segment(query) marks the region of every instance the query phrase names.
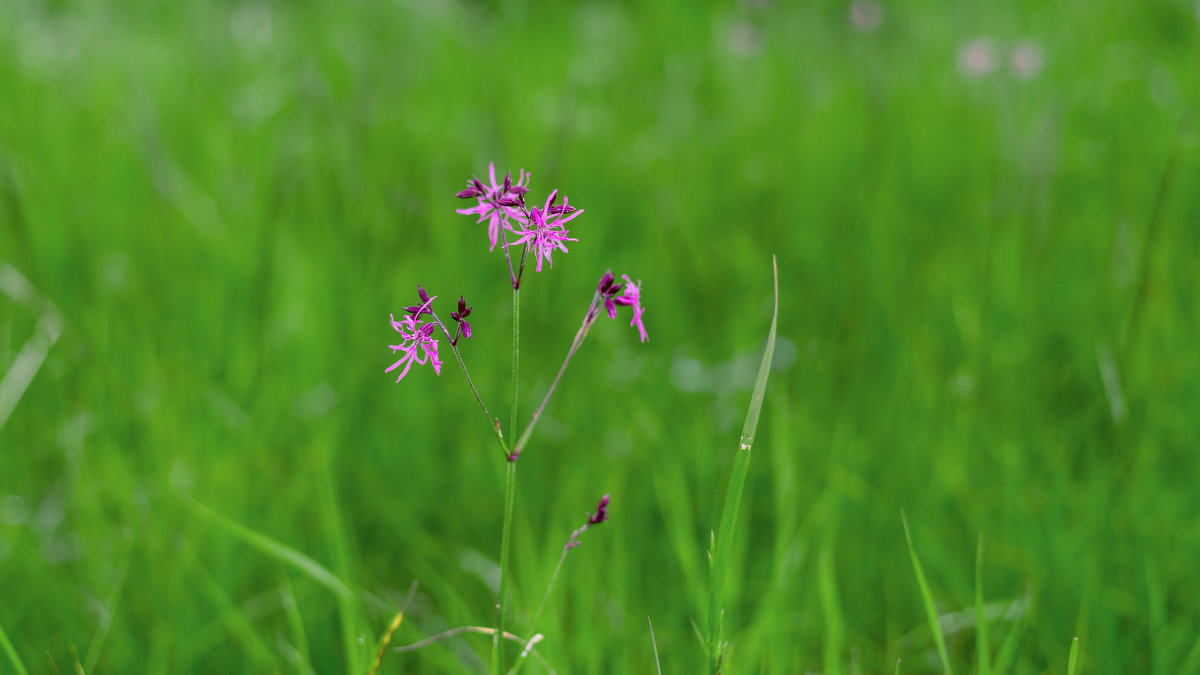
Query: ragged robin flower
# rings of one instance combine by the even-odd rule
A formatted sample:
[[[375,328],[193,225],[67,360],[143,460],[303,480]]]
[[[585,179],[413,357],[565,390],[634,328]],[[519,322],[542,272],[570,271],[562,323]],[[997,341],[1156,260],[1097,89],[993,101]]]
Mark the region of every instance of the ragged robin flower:
[[[440,375],[441,362],[438,357],[437,340],[432,338],[433,331],[438,327],[433,322],[420,323],[411,315],[406,314],[398,321],[391,315],[391,326],[402,336],[401,344],[388,346],[396,353],[403,353],[402,357],[384,371],[391,372],[399,367],[404,366],[396,382],[401,381],[409,371],[414,362],[420,364],[431,363],[436,373]]]
[[[525,217],[523,207],[523,195],[527,193],[530,175],[521,170],[516,184],[512,180],[510,171],[501,184],[497,184],[494,163],[489,163],[490,186],[485,184],[475,177],[468,181],[467,189],[457,192],[456,197],[464,199],[477,198],[477,203],[474,207],[456,210],[459,214],[470,215],[478,215],[478,224],[487,221],[490,244],[490,250],[494,250],[500,235],[501,227],[513,231],[509,221],[522,222]]]
[[[557,189],[550,194],[543,208],[534,207],[530,209],[528,221],[519,223],[521,230],[514,230],[518,238],[507,246],[521,246],[530,245],[536,258],[536,271],[540,272],[544,261],[552,264],[551,255],[555,249],[568,252],[563,242],[578,240],[567,236],[568,232],[563,225],[583,213],[583,210],[570,207],[565,197],[562,205],[556,205]]]

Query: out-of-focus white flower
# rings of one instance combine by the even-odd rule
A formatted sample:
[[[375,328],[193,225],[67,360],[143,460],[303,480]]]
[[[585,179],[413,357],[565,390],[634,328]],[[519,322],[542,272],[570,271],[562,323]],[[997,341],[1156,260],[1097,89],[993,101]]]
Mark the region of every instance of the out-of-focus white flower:
[[[884,13],[882,5],[875,0],[854,0],[849,7],[849,19],[854,30],[863,33],[872,33],[878,30],[882,22]]]
[[[1009,64],[1014,74],[1021,79],[1031,79],[1039,73],[1043,65],[1043,55],[1041,50],[1037,45],[1030,42],[1021,42],[1014,46],[1010,55]]]
[[[978,77],[992,73],[998,66],[999,59],[995,43],[989,38],[979,38],[966,43],[960,47],[958,55],[958,65],[961,72],[967,76]]]

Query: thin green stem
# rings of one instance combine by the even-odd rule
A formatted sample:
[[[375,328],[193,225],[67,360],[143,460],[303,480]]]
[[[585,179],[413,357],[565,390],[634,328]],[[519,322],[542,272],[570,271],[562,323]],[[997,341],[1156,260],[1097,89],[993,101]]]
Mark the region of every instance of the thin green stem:
[[[519,286],[518,277],[514,270],[511,259],[511,256],[508,250],[508,242],[503,228],[501,228],[500,233],[502,248],[504,252],[507,266],[510,276],[510,282],[514,289],[515,289]]]
[[[496,631],[493,635],[492,671],[496,675],[502,675],[504,671],[504,646],[500,638],[504,629],[504,610],[510,577],[508,566],[512,524],[512,517],[515,498],[516,462],[511,460],[506,463],[506,478],[505,501],[500,560],[500,583],[496,606],[496,616],[495,621]]]
[[[586,523],[573,532],[563,549],[540,603],[533,615],[526,633],[532,637],[541,614],[545,607],[558,578],[568,553],[578,542],[578,538],[590,527],[590,523]],[[509,675],[517,675],[528,655],[528,650],[524,650],[507,674]]]
[[[512,455],[516,456],[521,453],[543,411],[548,403],[564,373],[570,360],[582,344],[595,320],[598,304],[599,295],[597,292],[593,298],[582,325],[578,331],[568,352],[558,372],[542,402],[535,411],[516,444],[512,448]]]
[[[503,437],[498,420],[492,417],[488,410],[470,376],[455,340],[436,315],[430,312],[434,321],[445,335],[449,343],[467,383],[472,391],[489,427],[493,431],[506,459],[509,454],[509,448]]]
[[[518,394],[518,386],[519,372],[518,368],[519,352],[519,285],[514,285],[513,292],[513,328],[512,351],[512,384],[510,416],[510,436],[515,437],[517,430]]]

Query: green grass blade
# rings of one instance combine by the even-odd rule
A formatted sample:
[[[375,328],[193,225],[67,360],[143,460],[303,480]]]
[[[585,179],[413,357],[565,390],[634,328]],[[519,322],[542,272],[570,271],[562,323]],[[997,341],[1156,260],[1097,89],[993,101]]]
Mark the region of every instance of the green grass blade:
[[[773,256],[774,288],[774,311],[763,356],[743,428],[725,503],[715,549],[712,553],[712,562],[709,604],[708,645],[710,672],[714,675],[720,671],[723,648],[721,638],[724,579],[733,542],[734,530],[750,459],[750,452],[761,411],[775,346],[778,314],[778,277],[777,264]]]
[[[187,639],[173,646],[173,661],[179,672],[189,672],[194,661],[210,651],[218,644],[229,644],[230,640],[240,644],[245,651],[244,662],[250,670],[266,668],[274,660],[273,652],[263,641],[243,606],[238,604],[230,597],[229,590],[204,566],[191,543],[185,540],[178,549],[180,569],[193,588],[206,595],[216,610],[209,625],[190,633]],[[85,672],[95,672],[94,668],[87,665],[90,660],[86,660],[84,666]]]
[[[648,622],[652,647],[654,654],[657,675],[662,675],[661,664],[660,665],[658,650],[654,634],[652,622],[648,616]]]
[[[28,672],[7,635],[2,626],[0,626],[0,644],[17,673],[21,675],[28,675]]]
[[[918,583],[926,611],[927,617],[944,670],[947,675],[952,675],[952,670],[935,605],[912,540],[908,524],[902,509],[901,516],[911,560]]]
[[[1078,653],[1079,641],[1078,637],[1073,638],[1069,656],[1068,667],[1068,675],[1075,675],[1076,669],[1078,662]]]
[[[321,449],[322,461],[326,468],[320,475],[316,485],[321,508],[320,511],[328,545],[332,551],[335,578],[347,578],[349,574],[349,557],[345,535],[343,531],[335,494],[332,463],[326,446]],[[347,671],[353,673],[361,673],[364,668],[358,637],[364,634],[360,627],[356,603],[353,595],[339,595],[338,600],[344,657]]]
[[[311,558],[269,537],[222,516],[189,496],[184,495],[184,502],[199,515],[212,522],[228,533],[283,563],[300,571],[333,592],[341,599],[354,600],[354,592],[334,574]]]
[[[894,675],[899,675],[900,673],[901,663],[901,659],[897,659],[897,661],[896,666],[894,671]]]
[[[994,673],[1001,675],[1009,671],[1015,661],[1016,656],[1025,619],[1023,615],[1014,623],[999,650],[995,662]]]
[[[835,569],[832,541],[827,540],[821,551],[818,564],[818,575],[819,593],[826,634],[824,652],[825,674],[830,675],[840,675],[843,671],[841,661],[844,639],[844,623],[836,586]]]
[[[988,628],[985,610],[985,602],[983,586],[983,561],[984,539],[981,532],[978,539],[975,575],[975,607],[976,629],[977,670],[979,675],[991,675],[991,666],[988,647]]]
[[[310,671],[311,658],[307,636],[294,592],[289,577],[285,571],[283,577],[283,584],[281,590],[283,607],[284,607],[290,632],[292,636],[299,659],[295,665],[298,671],[305,674]]]

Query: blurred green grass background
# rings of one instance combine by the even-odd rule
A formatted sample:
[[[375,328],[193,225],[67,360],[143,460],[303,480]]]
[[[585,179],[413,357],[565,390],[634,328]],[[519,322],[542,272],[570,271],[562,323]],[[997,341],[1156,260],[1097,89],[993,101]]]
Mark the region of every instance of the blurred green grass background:
[[[10,266],[0,299],[0,371],[13,382],[45,353],[0,431],[0,623],[30,672],[71,671],[74,649],[87,672],[364,672],[378,639],[416,579],[420,584],[393,645],[463,624],[490,625],[504,467],[452,360],[440,378],[424,368],[393,384],[387,315],[414,301],[417,281],[449,302],[463,292],[475,309],[466,358],[492,409],[507,411],[510,311],[503,260],[451,196],[489,163],[532,171],[535,198],[557,186],[588,212],[572,223],[579,243],[522,286],[522,410],[529,413],[549,384],[601,273],[609,267],[643,280],[649,344],[622,323],[599,323],[574,363],[520,465],[513,551],[516,626],[529,619],[565,539],[603,492],[612,492],[612,518],[571,554],[541,626],[540,651],[559,673],[653,673],[647,617],[652,619],[665,672],[697,672],[705,659],[690,622],[704,625],[709,530],[715,526],[769,316],[771,254],[780,259],[780,341],[748,480],[727,592],[728,673],[855,673],[940,671],[900,524],[904,507],[959,672],[975,670],[974,590],[977,535],[985,535],[984,593],[994,608],[988,653],[1012,649],[1005,673],[1065,672],[1071,637],[1081,637],[1081,672],[1200,673],[1200,462],[1200,337],[1197,125],[1197,8],[1192,2],[932,3],[759,2],[525,3],[94,3],[3,0],[0,26],[0,261]],[[478,672],[490,642],[476,635],[384,659],[382,673]],[[311,557],[355,590],[349,601],[207,519],[188,499]],[[21,295],[14,269],[53,307]]]

